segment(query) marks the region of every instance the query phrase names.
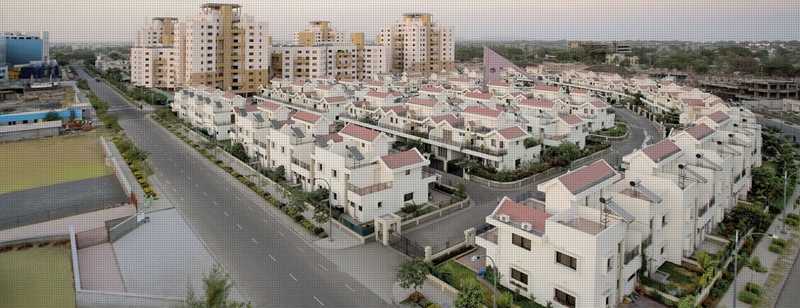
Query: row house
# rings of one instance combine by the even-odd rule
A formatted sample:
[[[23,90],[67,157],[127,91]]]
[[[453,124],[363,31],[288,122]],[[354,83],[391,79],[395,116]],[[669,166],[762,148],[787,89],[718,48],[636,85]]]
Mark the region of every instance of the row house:
[[[267,167],[275,169],[283,166],[286,179],[296,185],[300,185],[304,190],[312,190],[314,186],[314,180],[313,163],[311,158],[314,148],[315,137],[329,134],[332,126],[332,121],[320,115],[304,111],[295,111],[287,121],[277,121],[269,133],[268,140],[269,147]]]
[[[588,135],[588,131],[584,120],[574,114],[564,113],[569,110],[569,105],[560,100],[552,100],[544,98],[534,98],[523,100],[518,106],[518,112],[522,118],[526,120],[526,128],[528,132],[540,140],[547,146],[557,146],[564,142],[569,142],[577,145],[582,149],[585,145],[585,140]]]
[[[607,189],[621,176],[602,160],[539,185],[539,190],[545,193],[547,202],[531,199],[517,202],[505,197],[493,212],[486,218],[486,222],[495,228],[477,237],[476,241],[496,263],[500,274],[500,284],[544,305],[550,302],[557,307],[609,307],[618,305],[624,296],[632,292],[635,284],[636,271],[641,264],[638,258],[625,261],[629,250],[638,248],[638,242],[626,240],[631,216],[605,199]],[[486,266],[493,265],[487,261]]]
[[[315,181],[316,188],[330,188],[333,205],[341,208],[348,214],[359,222],[369,222],[380,216],[398,212],[406,203],[423,204],[429,201],[429,185],[436,181],[436,176],[423,172],[423,168],[431,163],[416,149],[390,154],[391,143],[395,140],[380,132],[352,124],[348,124],[339,132],[318,138],[311,158],[316,176],[327,181]]]
[[[586,99],[578,99],[574,100],[569,104],[570,108],[570,113],[575,114],[586,122],[587,128],[590,132],[598,131],[604,129],[614,127],[615,114],[608,111],[610,107],[607,103],[598,98],[593,97]]]
[[[174,101],[170,105],[171,110],[177,114],[179,118],[190,123],[194,127],[203,130],[208,134],[218,140],[226,140],[230,138],[230,132],[235,118],[234,111],[234,107],[243,108],[247,103],[247,99],[233,93],[205,87],[192,87],[176,92]]]

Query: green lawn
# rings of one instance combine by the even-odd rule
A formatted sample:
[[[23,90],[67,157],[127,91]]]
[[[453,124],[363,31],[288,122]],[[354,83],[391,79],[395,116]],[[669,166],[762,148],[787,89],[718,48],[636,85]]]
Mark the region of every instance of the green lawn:
[[[7,143],[0,144],[0,174],[5,175],[0,178],[0,194],[67,182],[88,179],[111,174],[112,170],[104,164],[105,154],[99,142],[98,132],[90,132],[78,135],[64,136]]]
[[[56,246],[34,247],[23,250],[18,250],[0,253],[0,308],[45,308],[49,307],[60,308],[75,307],[75,292],[72,273],[70,253],[68,246],[63,244]]]

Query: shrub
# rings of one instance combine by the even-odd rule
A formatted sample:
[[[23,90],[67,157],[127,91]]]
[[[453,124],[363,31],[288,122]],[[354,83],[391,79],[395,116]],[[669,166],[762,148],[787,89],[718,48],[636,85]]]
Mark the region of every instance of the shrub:
[[[770,245],[768,249],[769,251],[778,254],[782,254],[784,250],[784,248],[780,246],[773,243],[773,244]]]
[[[745,290],[754,294],[760,297],[763,293],[763,291],[762,287],[757,284],[750,282],[749,281],[746,285]]]
[[[767,270],[768,269],[764,268],[760,261],[760,260],[757,256],[753,256],[749,262],[748,265],[751,269],[757,272],[762,273],[766,272]]]
[[[738,294],[738,299],[743,302],[752,305],[756,304],[759,300],[759,296],[751,292],[747,291]]]

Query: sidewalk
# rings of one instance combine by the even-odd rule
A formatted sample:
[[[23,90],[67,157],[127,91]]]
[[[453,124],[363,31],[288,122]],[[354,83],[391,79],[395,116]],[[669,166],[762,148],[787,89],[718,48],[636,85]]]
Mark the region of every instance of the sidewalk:
[[[763,267],[771,271],[773,265],[779,260],[780,255],[769,251],[769,247],[772,241],[768,238],[764,237],[755,248],[751,257],[758,257]],[[747,283],[752,282],[764,286],[770,273],[771,272],[759,273],[746,266],[739,271],[736,290],[740,293],[744,290]],[[781,234],[782,222],[782,216],[778,215],[768,229],[767,233],[775,234],[784,239],[788,236],[793,236],[796,234],[787,225],[787,234]],[[731,286],[719,302],[719,307],[733,307],[734,290]],[[800,184],[798,184],[787,205],[791,207],[797,200],[800,195]],[[741,302],[737,298],[736,307],[751,307],[751,305]],[[785,282],[785,278],[777,287],[776,290],[780,290]],[[798,213],[798,209],[789,211],[789,213]],[[769,289],[765,295],[769,295]],[[768,299],[764,298],[762,301]]]

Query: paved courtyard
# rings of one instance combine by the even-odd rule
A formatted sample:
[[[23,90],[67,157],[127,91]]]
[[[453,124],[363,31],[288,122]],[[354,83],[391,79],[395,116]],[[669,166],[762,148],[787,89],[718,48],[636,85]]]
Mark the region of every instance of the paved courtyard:
[[[194,235],[177,210],[172,209],[149,213],[150,222],[142,225],[113,244],[114,249],[127,292],[132,293],[175,298],[185,298],[188,287],[194,288],[196,294],[203,294],[202,277],[213,268],[214,260],[200,240]],[[232,298],[241,300],[241,296],[235,289],[232,293]]]

